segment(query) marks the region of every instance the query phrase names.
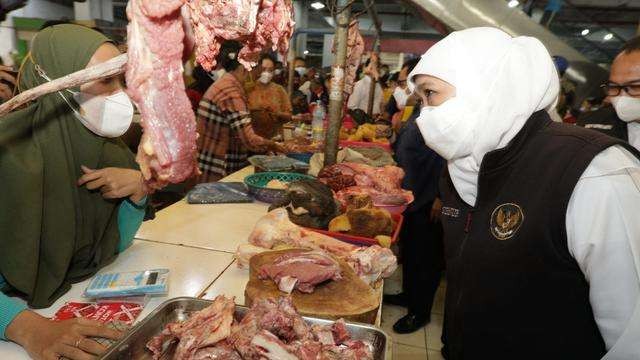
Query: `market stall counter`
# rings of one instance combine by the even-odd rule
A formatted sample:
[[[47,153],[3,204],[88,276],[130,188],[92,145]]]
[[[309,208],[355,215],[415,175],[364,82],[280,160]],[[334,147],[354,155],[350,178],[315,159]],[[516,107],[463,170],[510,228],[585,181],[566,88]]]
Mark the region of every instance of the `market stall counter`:
[[[256,222],[267,213],[268,204],[258,202],[237,204],[216,204],[212,205],[200,204],[190,204],[183,198],[182,200],[158,212],[154,220],[144,222],[137,233],[136,238],[157,242],[195,247],[212,250],[234,253],[239,245],[246,242]],[[253,167],[247,167],[221,180],[225,182],[242,182],[247,175],[253,174]]]
[[[233,256],[227,253],[186,247],[169,244],[162,244],[139,240],[135,240],[131,247],[118,256],[114,262],[102,269],[99,273],[127,272],[151,269],[166,268],[170,270],[169,281],[169,290],[167,295],[151,298],[138,318],[138,320],[142,319],[159,305],[168,299],[181,296],[200,296],[204,291],[233,261]],[[50,307],[35,311],[44,316],[51,317],[66,303],[72,301],[87,301],[81,295],[91,280],[86,280],[72,286],[71,290]],[[27,353],[20,347],[14,343],[0,341],[0,359],[9,359],[14,360],[29,359]]]

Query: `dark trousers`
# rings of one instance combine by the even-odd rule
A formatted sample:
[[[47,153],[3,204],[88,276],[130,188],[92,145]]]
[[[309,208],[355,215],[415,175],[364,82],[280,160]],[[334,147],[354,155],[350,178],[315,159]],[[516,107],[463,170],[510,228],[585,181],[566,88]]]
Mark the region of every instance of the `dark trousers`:
[[[442,232],[443,232],[440,222],[431,222],[429,218],[431,203],[417,211],[405,212],[400,244],[403,267],[403,292],[407,295],[409,303],[408,308],[409,312],[421,316],[429,317],[433,303],[434,297],[438,287],[444,267],[444,256]]]

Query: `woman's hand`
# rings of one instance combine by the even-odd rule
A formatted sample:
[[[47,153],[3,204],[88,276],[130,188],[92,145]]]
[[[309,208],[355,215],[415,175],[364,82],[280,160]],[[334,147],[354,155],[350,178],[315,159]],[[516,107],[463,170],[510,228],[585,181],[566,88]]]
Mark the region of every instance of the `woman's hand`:
[[[99,322],[82,318],[68,320],[57,322],[52,321],[34,312],[26,310],[20,313],[10,324],[7,328],[5,334],[8,339],[22,346],[34,360],[58,360],[61,356],[74,360],[91,360],[103,354],[108,348],[89,338],[94,337],[118,340],[123,334]]]
[[[115,199],[129,197],[131,201],[137,203],[141,201],[146,194],[143,184],[143,178],[140,171],[131,169],[110,167],[101,169],[91,169],[85,166],[81,166],[84,175],[78,181],[78,186],[85,185],[87,189],[92,190],[99,189],[105,199]]]
[[[13,97],[13,88],[16,84],[16,80],[11,72],[12,68],[4,65],[0,65],[0,80],[4,80],[4,82],[0,81],[0,102],[5,102]],[[13,86],[6,84],[5,82],[12,84]]]

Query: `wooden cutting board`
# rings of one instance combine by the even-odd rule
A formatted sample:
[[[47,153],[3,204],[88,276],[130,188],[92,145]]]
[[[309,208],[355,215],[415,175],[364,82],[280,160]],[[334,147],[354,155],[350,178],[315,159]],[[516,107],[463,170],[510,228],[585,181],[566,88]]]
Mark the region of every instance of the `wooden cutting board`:
[[[358,277],[352,268],[342,260],[338,260],[342,273],[342,279],[337,281],[330,281],[317,285],[313,293],[307,294],[294,290],[291,294],[293,302],[297,309],[302,315],[335,320],[341,318],[352,321],[374,324],[376,317],[380,298],[376,291]],[[272,279],[260,280],[257,275],[260,268],[265,265],[272,263],[279,257],[287,253],[300,251],[300,249],[288,249],[277,251],[271,251],[255,255],[250,259],[250,279],[245,289],[245,301],[247,306],[251,306],[256,301],[267,298],[275,298],[288,295],[280,291]]]

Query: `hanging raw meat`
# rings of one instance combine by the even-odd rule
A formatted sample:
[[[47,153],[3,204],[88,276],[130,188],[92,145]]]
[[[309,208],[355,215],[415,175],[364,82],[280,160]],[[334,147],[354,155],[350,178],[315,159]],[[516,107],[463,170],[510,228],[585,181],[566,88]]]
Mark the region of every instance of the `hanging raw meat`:
[[[181,10],[184,0],[159,0],[155,1],[131,0],[128,5],[127,12],[130,22],[128,26],[128,59],[126,72],[127,92],[140,111],[144,130],[137,156],[137,160],[147,184],[152,189],[162,188],[168,183],[178,183],[198,172],[196,160],[196,128],[195,117],[185,91],[182,62],[184,35]]]
[[[216,66],[216,57],[220,49],[221,44],[226,40],[235,40],[243,43],[243,48],[240,52],[238,59],[248,69],[255,66],[261,53],[270,48],[286,57],[286,53],[294,27],[292,4],[290,0],[188,0],[196,44],[196,59],[208,72]]]
[[[361,61],[365,48],[365,44],[359,30],[359,24],[357,20],[353,20],[350,24],[348,32],[347,49],[347,58],[345,74],[344,92],[348,94],[352,93],[357,71]]]

